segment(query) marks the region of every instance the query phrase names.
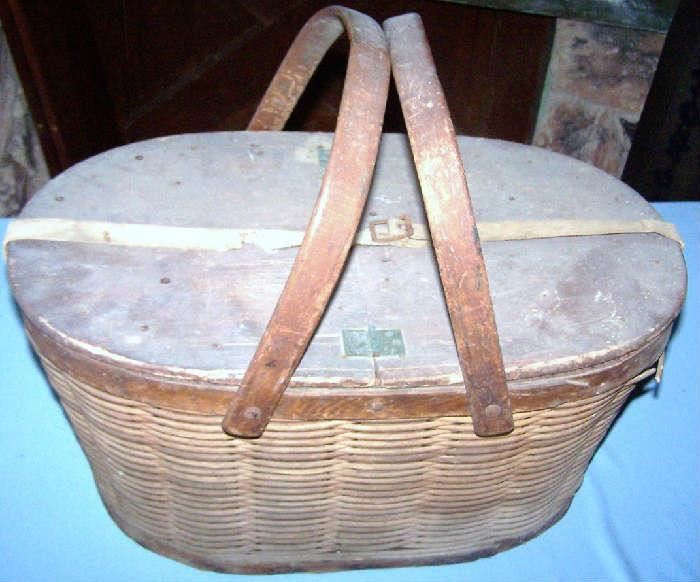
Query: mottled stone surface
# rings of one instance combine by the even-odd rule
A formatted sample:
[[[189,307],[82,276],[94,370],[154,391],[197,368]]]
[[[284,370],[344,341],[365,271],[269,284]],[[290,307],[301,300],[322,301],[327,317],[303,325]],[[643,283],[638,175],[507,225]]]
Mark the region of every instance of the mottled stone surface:
[[[558,20],[548,75],[548,89],[544,92],[533,143],[586,161],[616,176],[621,176],[633,134],[651,84],[665,37],[660,34],[565,20]]]
[[[634,113],[642,109],[663,45],[664,35],[627,29],[561,20],[557,23],[555,49],[552,54],[552,90],[576,95],[607,107],[620,109]]]
[[[24,96],[4,34],[0,27],[0,114],[0,216],[9,216],[18,212],[31,194],[48,180],[48,173],[31,115],[29,114]]]
[[[549,119],[547,125],[536,137],[535,144],[551,150],[566,154],[590,163],[611,174],[619,177],[623,169],[638,116],[626,116],[624,113],[583,101],[574,97],[565,95],[551,95],[548,112]]]

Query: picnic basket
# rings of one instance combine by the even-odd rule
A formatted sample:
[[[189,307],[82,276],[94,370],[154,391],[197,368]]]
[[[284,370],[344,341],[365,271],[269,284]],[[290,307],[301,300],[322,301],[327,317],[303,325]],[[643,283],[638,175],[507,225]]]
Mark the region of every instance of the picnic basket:
[[[299,33],[246,131],[180,135],[127,145],[82,162],[50,181],[12,224],[5,242],[10,280],[29,337],[89,459],[99,491],[112,518],[132,538],[155,551],[199,567],[232,572],[272,572],[452,562],[491,554],[525,541],[553,524],[566,512],[591,457],[635,384],[656,372],[685,293],[685,268],[678,236],[641,197],[619,181],[583,163],[532,147],[487,139],[455,137],[419,17],[410,14],[386,21],[384,31],[371,19],[349,9],[334,6],[318,12]],[[350,38],[350,57],[336,134],[279,132],[321,57],[344,29]],[[410,137],[380,134],[391,61]]]

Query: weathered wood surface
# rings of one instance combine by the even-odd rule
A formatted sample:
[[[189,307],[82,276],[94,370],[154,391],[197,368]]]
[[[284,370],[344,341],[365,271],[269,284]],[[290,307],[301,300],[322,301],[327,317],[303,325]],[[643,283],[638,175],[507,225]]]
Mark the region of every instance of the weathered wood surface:
[[[10,275],[15,295],[26,316],[41,329],[90,354],[176,375],[215,379],[236,384],[244,372],[288,274],[297,249],[267,252],[254,246],[221,253],[24,241],[10,244]],[[642,234],[485,243],[484,251],[507,375],[510,380],[570,371],[606,361],[635,349],[668,325],[679,309],[685,289],[685,270],[679,245],[658,235]],[[222,228],[304,228],[319,186],[332,136],[326,134],[242,133],[188,134],[125,146],[78,165],[52,181],[31,200],[21,216]],[[402,385],[406,383],[459,383],[461,375],[430,248],[386,247],[354,247],[349,264],[325,317],[292,381],[299,385]],[[535,148],[482,139],[460,138],[477,220],[608,219],[658,219],[654,210],[624,184],[580,162]],[[362,229],[372,220],[407,215],[416,223],[426,224],[405,136],[387,135],[383,141]],[[406,354],[379,357],[343,355],[342,331],[368,328],[401,330]]]
[[[421,19],[418,14],[407,14],[386,20],[383,24],[391,56],[393,76],[400,99],[429,227],[439,274],[466,389],[469,394],[470,411],[475,433],[480,436],[504,435],[514,430],[512,410],[484,258],[457,138]]]
[[[259,437],[265,429],[302,358],[328,306],[352,247],[370,188],[381,138],[390,78],[390,61],[385,36],[376,21],[362,13],[338,6],[331,6],[320,11],[306,23],[292,44],[248,126],[248,130],[282,130],[318,64],[342,32],[346,33],[351,45],[339,114],[325,172],[306,232],[288,277],[254,355],[222,422],[223,430],[233,436]]]

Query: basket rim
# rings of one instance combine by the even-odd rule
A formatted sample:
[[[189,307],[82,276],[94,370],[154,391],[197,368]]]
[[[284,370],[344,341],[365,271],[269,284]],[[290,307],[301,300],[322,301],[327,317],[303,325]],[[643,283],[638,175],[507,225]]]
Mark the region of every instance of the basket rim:
[[[159,373],[115,362],[78,348],[41,328],[25,317],[24,323],[28,338],[44,362],[72,377],[111,395],[169,409],[200,414],[224,415],[237,386],[219,381],[204,382],[201,378],[169,375],[163,370]],[[316,386],[292,385],[281,399],[274,418],[296,420],[430,418],[446,416],[469,416],[469,395],[463,383],[407,385],[401,388],[376,386]],[[582,366],[563,374],[545,375],[535,378],[508,381],[508,387],[514,411],[531,411],[554,407],[633,384],[651,376],[656,371],[655,364],[663,354],[673,326],[672,322],[658,331],[644,346],[595,366]]]

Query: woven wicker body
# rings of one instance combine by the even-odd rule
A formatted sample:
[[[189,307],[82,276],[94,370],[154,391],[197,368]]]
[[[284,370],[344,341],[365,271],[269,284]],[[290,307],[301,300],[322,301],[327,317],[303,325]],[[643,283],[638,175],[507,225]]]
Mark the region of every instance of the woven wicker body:
[[[589,166],[536,148],[483,139],[449,137],[455,162],[458,142],[469,178],[476,222],[463,229],[457,213],[448,238],[436,235],[452,204],[435,204],[441,193],[422,204],[415,169],[424,183],[426,166],[441,175],[434,158],[413,160],[406,136],[383,136],[367,207],[362,215],[363,193],[351,205],[333,179],[334,170],[368,187],[375,150],[342,157],[347,134],[298,134],[264,131],[173,136],[117,148],[78,165],[53,180],[31,200],[5,239],[10,280],[30,338],[86,452],[107,509],[123,530],[146,547],[197,566],[231,572],[273,572],[450,562],[494,553],[532,537],[563,516],[599,443],[634,385],[654,373],[685,295],[685,265],[674,229],[629,187]],[[462,237],[479,252],[460,264]],[[473,291],[480,305],[455,301],[465,289]],[[352,165],[364,155],[370,170],[359,177]],[[407,115],[414,155],[422,147]],[[349,206],[325,220],[322,213],[337,204]],[[483,346],[470,335],[477,328],[487,329]],[[464,363],[470,350],[485,357]],[[320,183],[319,203],[307,218]],[[486,306],[484,319],[469,310]]]
[[[582,479],[591,456],[632,387],[627,386],[547,410],[515,413],[515,430],[510,435],[485,441],[473,434],[469,417],[375,421],[274,421],[259,440],[232,439],[221,432],[219,415],[200,415],[135,403],[73,380],[47,364],[47,370],[91,463],[100,492],[113,518],[131,537],[148,547],[194,565],[222,571],[261,572],[435,563],[469,559],[497,552],[536,535],[563,515]]]

